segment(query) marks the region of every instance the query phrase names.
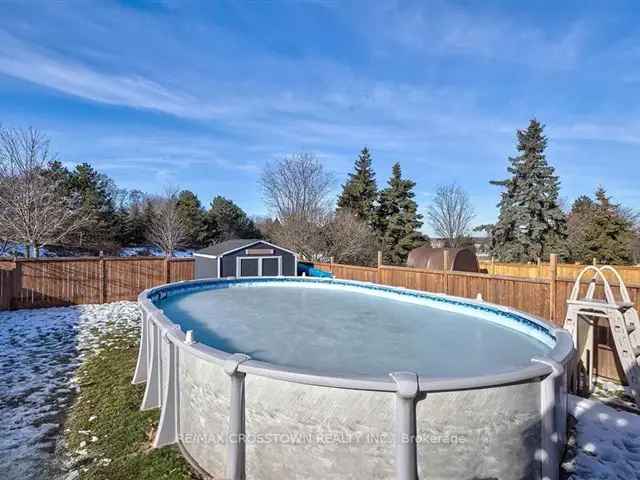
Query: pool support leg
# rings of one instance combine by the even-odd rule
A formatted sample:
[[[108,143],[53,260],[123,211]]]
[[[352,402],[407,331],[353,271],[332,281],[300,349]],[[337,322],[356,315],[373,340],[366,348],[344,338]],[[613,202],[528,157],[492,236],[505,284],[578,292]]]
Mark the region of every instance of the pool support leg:
[[[176,346],[170,341],[165,332],[161,337],[169,349],[168,362],[168,373],[166,382],[163,389],[164,393],[164,397],[162,403],[162,409],[158,429],[153,444],[153,448],[158,448],[178,442],[178,423],[179,405],[178,364],[179,352]]]
[[[138,384],[146,382],[147,378],[148,348],[148,322],[146,310],[142,310],[140,343],[137,362],[135,372],[132,380],[132,384]]]
[[[161,392],[162,370],[161,366],[162,362],[161,343],[161,336],[160,327],[149,321],[150,351],[150,365],[148,371],[148,376],[144,395],[141,407],[141,410],[150,410],[161,406]]]
[[[250,359],[248,355],[236,353],[227,358],[224,364],[225,373],[230,376],[230,407],[229,428],[227,442],[227,459],[225,471],[225,479],[232,480],[245,480],[245,473],[245,388],[245,373],[238,371],[238,366],[242,363]]]
[[[396,480],[417,480],[416,426],[416,415],[415,408],[416,398],[419,390],[417,374],[412,372],[395,372],[389,374],[396,383],[397,387],[395,402],[394,427],[395,460]]]
[[[548,365],[552,370],[550,374],[542,380],[540,385],[541,391],[540,399],[541,419],[541,448],[537,456],[541,464],[541,480],[558,480],[559,474],[560,457],[562,446],[561,441],[563,426],[567,419],[561,417],[567,413],[561,406],[562,399],[560,397],[562,389],[561,384],[563,380],[564,368],[561,364],[551,359],[534,357],[531,361]]]

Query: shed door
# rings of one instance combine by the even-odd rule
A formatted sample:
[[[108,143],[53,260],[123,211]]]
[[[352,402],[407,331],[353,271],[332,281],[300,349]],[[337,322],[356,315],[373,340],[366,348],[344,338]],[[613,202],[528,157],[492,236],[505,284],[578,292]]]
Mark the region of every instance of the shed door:
[[[237,276],[243,277],[252,276],[259,276],[259,259],[247,258],[240,258],[238,268]]]
[[[262,258],[262,269],[261,276],[276,276],[281,275],[280,268],[280,258],[276,258],[272,257],[273,258]]]

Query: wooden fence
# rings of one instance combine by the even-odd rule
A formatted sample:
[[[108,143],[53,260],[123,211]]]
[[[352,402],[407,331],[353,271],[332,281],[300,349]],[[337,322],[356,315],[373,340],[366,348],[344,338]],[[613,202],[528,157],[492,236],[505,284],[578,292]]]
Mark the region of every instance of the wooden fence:
[[[124,300],[135,300],[138,294],[147,288],[172,281],[192,279],[194,274],[194,264],[192,259],[145,257],[122,258],[90,257],[89,258],[33,259],[0,260],[0,309],[34,308],[82,304],[103,303]]]
[[[337,278],[353,280],[368,281],[382,284],[470,298],[474,298],[480,293],[485,301],[514,308],[541,317],[559,326],[563,325],[567,307],[566,303],[575,281],[561,278],[537,279],[493,275],[480,273],[450,272],[381,265],[377,268],[361,267],[330,263],[315,263],[318,268],[332,272]],[[608,325],[601,323],[596,330],[595,368],[598,376],[617,382],[624,381],[624,374],[615,354],[614,344]],[[628,291],[637,308],[640,308],[640,284],[627,284]],[[596,293],[597,298],[604,298],[602,288],[597,288]],[[617,285],[612,285],[614,292],[618,296]],[[588,283],[584,282],[583,287],[586,293]]]
[[[497,262],[489,260],[480,260],[480,268],[492,275],[520,277],[538,279],[550,279],[552,267],[550,263],[541,262],[537,263],[509,263]],[[618,272],[626,283],[640,284],[640,266],[619,265],[614,267]],[[558,278],[575,280],[577,276],[585,267],[585,265],[577,264],[563,264],[559,263],[557,266],[557,274]]]

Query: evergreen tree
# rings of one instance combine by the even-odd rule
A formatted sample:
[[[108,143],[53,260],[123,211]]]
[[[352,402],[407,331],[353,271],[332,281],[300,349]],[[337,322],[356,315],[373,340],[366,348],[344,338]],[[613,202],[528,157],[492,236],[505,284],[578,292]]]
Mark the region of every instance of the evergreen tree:
[[[358,218],[370,224],[373,222],[375,214],[375,203],[378,195],[375,177],[375,173],[372,168],[372,160],[368,149],[364,147],[355,163],[355,172],[349,174],[349,178],[343,186],[343,190],[337,201],[338,210],[349,210]]]
[[[146,221],[144,213],[145,204],[145,200],[143,192],[136,190],[131,190],[129,194],[128,215],[127,220],[126,239],[121,245],[140,245],[146,241]]]
[[[595,193],[596,201],[591,207],[592,213],[584,231],[583,262],[595,258],[601,263],[616,264],[627,264],[632,262],[633,256],[632,250],[634,238],[633,225],[623,214],[619,205],[612,203],[604,188],[599,188]]]
[[[498,205],[500,209],[499,218],[491,231],[492,245],[492,255],[503,261],[533,261],[539,258],[547,258],[550,253],[558,253],[564,256],[564,241],[566,237],[566,218],[559,206],[559,181],[552,167],[547,163],[544,151],[547,145],[547,139],[543,133],[544,126],[533,118],[526,130],[517,130],[519,156],[508,158],[511,164],[507,171],[513,175],[510,179],[490,182],[505,188]]]
[[[374,227],[379,237],[379,242],[386,262],[393,264],[403,264],[411,250],[424,243],[424,237],[418,230],[422,225],[422,215],[417,213],[417,205],[414,199],[415,195],[413,191],[416,182],[402,178],[400,164],[396,163],[393,167],[391,176],[388,182],[388,187],[380,192],[378,206],[374,221]]]
[[[220,196],[216,196],[211,203],[211,206],[207,214],[208,232],[214,241],[223,241],[231,239],[246,238],[261,238],[261,234],[255,224],[246,214],[241,208],[232,201]]]
[[[83,212],[88,220],[76,234],[78,246],[100,249],[113,250],[118,229],[115,202],[115,194],[116,190],[115,183],[106,175],[97,171],[88,162],[76,166],[70,173],[67,186],[69,194],[79,196]]]
[[[144,240],[146,241],[147,234],[150,227],[154,224],[156,217],[156,212],[152,202],[147,198],[144,202],[142,210],[142,223],[144,226]]]
[[[586,195],[582,195],[573,202],[572,206],[567,218],[567,233],[568,231],[567,244],[568,256],[569,260],[577,262],[590,262],[589,256],[586,246],[586,232],[588,227],[592,221],[596,211],[595,205],[592,199]]]
[[[188,240],[187,241],[188,247],[198,248],[204,246],[206,242],[206,214],[197,196],[192,192],[188,190],[183,190],[178,194],[177,205],[178,215],[186,227]]]

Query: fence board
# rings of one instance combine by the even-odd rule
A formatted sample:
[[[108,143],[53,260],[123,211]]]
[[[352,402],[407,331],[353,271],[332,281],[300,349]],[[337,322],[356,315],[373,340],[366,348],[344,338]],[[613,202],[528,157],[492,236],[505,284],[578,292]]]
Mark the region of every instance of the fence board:
[[[0,310],[4,309],[8,309],[11,307],[11,303],[13,296],[13,288],[15,280],[15,264],[12,269],[6,268],[4,265],[0,270]]]
[[[334,274],[336,278],[348,280],[371,282],[377,282],[377,268],[346,265],[333,263],[317,263],[314,265],[323,270],[328,271]]]
[[[492,262],[485,260],[479,261],[481,269],[486,269],[488,273],[498,276],[508,276],[528,278],[534,278],[549,279],[551,276],[549,263],[536,264]],[[619,272],[625,283],[631,283],[640,284],[640,266],[635,266],[621,265],[613,267]],[[585,268],[585,265],[579,264],[558,264],[558,278],[575,280],[580,272]]]

